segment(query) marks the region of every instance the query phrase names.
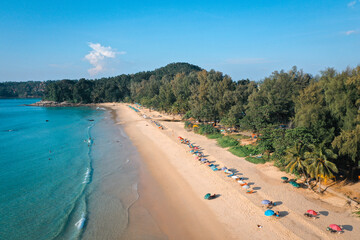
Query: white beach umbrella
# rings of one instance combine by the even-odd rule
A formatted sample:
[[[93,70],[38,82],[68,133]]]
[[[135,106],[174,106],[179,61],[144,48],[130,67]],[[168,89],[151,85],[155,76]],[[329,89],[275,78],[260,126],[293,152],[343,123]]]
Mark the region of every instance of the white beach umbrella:
[[[244,185],[243,188],[245,189],[249,189],[251,187],[248,185]]]

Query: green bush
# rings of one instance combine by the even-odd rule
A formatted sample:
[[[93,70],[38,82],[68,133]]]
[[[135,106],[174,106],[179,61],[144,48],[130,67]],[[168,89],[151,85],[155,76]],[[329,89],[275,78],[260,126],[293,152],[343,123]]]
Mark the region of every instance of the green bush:
[[[250,137],[245,135],[239,134],[233,134],[228,136],[237,140],[245,139],[249,139]]]
[[[197,130],[197,133],[202,135],[206,135],[211,134],[219,133],[219,130],[215,128],[211,125],[207,124],[201,124]]]
[[[217,140],[218,144],[222,147],[224,148],[229,147],[233,147],[238,145],[239,144],[237,140],[234,139],[227,136],[223,136],[225,137],[219,138]]]
[[[209,134],[205,136],[210,139],[215,139],[223,137],[222,136],[222,134],[220,133],[216,133],[212,134]]]
[[[183,119],[188,119],[192,117],[192,115],[191,111],[187,111],[185,115],[184,114]]]
[[[245,146],[238,146],[232,147],[232,148],[228,150],[235,155],[241,157],[246,157],[252,155],[257,155],[261,153],[257,148],[256,146],[251,145],[247,145]]]
[[[247,149],[246,149],[242,146],[236,146],[229,149],[229,151],[233,154],[239,157],[247,157],[249,155]]]
[[[188,129],[186,128],[192,128],[193,124],[189,121],[185,121],[184,126],[184,128]]]
[[[264,159],[261,157],[247,157],[244,159],[255,164],[264,164],[266,162],[265,159]]]

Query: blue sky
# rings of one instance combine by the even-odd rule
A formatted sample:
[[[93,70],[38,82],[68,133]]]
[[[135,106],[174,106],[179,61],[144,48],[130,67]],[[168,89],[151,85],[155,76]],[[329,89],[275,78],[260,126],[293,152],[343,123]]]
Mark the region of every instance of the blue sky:
[[[333,67],[339,70],[360,65],[360,0],[324,0],[282,1],[278,0],[194,1],[154,1],[89,0],[79,1],[71,0],[34,1],[0,0],[0,81],[15,81],[61,79],[96,78],[156,69],[172,62],[188,62],[209,70],[215,69],[231,76],[233,80],[248,78],[255,80],[261,80],[275,70],[288,70],[294,65],[314,75],[328,67]]]

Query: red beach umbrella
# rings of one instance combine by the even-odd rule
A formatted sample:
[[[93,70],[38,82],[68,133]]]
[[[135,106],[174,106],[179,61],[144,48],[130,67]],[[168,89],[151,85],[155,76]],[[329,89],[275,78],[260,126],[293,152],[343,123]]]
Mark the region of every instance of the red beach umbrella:
[[[309,214],[316,216],[319,214],[315,211],[313,210],[307,210],[307,213],[311,213]]]
[[[338,231],[342,231],[341,227],[335,224],[330,224],[329,227],[334,230]]]

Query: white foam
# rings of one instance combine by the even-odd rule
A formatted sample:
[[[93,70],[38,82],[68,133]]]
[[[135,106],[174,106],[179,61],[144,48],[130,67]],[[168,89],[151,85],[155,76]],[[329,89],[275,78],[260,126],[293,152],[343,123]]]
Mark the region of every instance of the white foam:
[[[87,168],[87,171],[86,171],[84,179],[82,183],[85,184],[88,182],[90,175],[90,170],[91,169]]]
[[[75,225],[79,230],[83,228],[86,218],[85,220],[85,215],[83,212],[82,215],[79,221],[75,223]]]

